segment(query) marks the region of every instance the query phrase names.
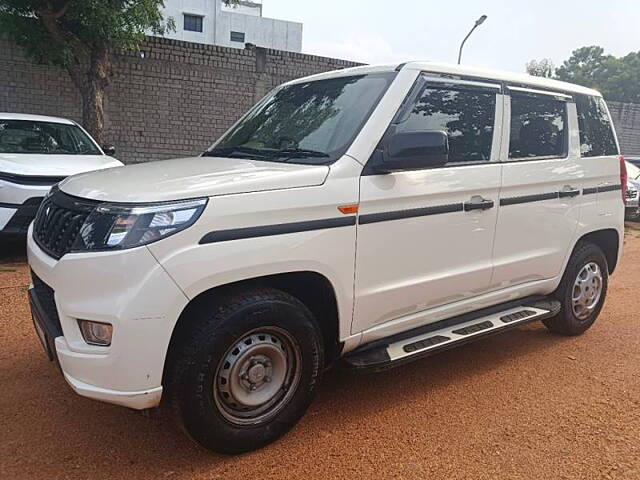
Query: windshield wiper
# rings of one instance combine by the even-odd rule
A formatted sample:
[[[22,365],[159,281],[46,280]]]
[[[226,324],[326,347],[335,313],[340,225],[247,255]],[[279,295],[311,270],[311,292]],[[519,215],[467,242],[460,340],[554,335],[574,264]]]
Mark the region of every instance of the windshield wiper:
[[[227,157],[238,156],[244,157],[249,156],[257,157],[262,159],[270,157],[270,152],[266,152],[262,150],[256,149],[249,147],[237,146],[235,147],[227,147],[215,148],[211,150],[205,151],[201,156],[210,157],[218,157],[223,156]]]
[[[303,158],[307,157],[322,158],[327,158],[331,156],[320,151],[306,149],[294,148],[285,149],[273,151],[273,154],[277,156],[284,156],[288,158]]]
[[[330,155],[320,151],[296,148],[290,148],[278,150],[272,149],[258,149],[250,147],[238,146],[233,147],[225,147],[217,148],[204,152],[201,156],[214,157],[220,156],[233,157],[249,157],[274,160],[279,159],[286,160],[302,158],[329,158]]]

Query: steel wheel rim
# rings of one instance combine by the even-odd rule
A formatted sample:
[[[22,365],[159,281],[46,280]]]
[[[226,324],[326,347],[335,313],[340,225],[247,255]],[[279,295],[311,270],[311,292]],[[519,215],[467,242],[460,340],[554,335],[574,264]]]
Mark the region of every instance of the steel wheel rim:
[[[599,265],[594,262],[589,262],[581,268],[574,282],[572,293],[572,306],[574,315],[581,320],[587,319],[596,308],[602,295],[603,283],[602,273]]]
[[[299,344],[288,331],[277,327],[265,327],[253,330],[245,334],[229,348],[222,358],[213,380],[213,392],[214,402],[226,420],[237,425],[254,425],[266,422],[279,413],[289,401],[295,392],[301,377],[301,356]]]

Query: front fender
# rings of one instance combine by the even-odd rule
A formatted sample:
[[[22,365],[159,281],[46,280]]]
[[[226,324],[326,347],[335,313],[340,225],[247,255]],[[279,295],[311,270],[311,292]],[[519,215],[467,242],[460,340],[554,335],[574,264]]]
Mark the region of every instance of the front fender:
[[[355,243],[355,226],[347,226],[337,228],[264,237],[250,238],[202,245],[193,243],[191,247],[174,250],[169,255],[150,244],[150,249],[156,258],[178,286],[190,300],[211,289],[240,281],[253,279],[270,275],[305,271],[317,273],[328,279],[334,289],[340,321],[339,335],[341,339],[348,337],[350,333],[353,304],[353,286]]]

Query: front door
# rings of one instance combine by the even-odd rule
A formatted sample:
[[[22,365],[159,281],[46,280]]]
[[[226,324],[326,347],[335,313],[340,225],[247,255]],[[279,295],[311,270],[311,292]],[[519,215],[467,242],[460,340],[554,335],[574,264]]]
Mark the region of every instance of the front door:
[[[431,308],[487,292],[492,274],[492,252],[502,168],[499,162],[503,98],[500,84],[449,79],[422,74],[390,127],[397,132],[424,131],[444,131],[448,134],[450,151],[448,163],[442,167],[385,174],[368,173],[366,167],[360,182],[360,204],[357,237],[354,320],[352,327],[354,333],[393,323],[399,331],[430,322],[425,312]]]

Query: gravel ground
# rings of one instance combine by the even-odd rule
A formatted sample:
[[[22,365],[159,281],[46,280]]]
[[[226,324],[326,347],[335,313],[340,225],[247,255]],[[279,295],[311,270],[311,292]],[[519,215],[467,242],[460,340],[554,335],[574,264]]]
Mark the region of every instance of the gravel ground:
[[[235,457],[218,456],[202,450],[185,437],[161,411],[150,416],[78,397],[70,390],[56,368],[46,360],[32,326],[26,297],[27,271],[21,249],[1,248],[0,266],[0,478],[137,478],[186,478],[203,479],[226,478],[512,478],[541,479],[640,478],[640,342],[636,296],[640,285],[640,227],[628,228],[624,260],[612,279],[606,306],[594,327],[582,337],[566,338],[549,334],[541,324],[533,324],[381,374],[357,375],[337,369],[326,374],[317,399],[299,425],[282,440],[260,451]]]

